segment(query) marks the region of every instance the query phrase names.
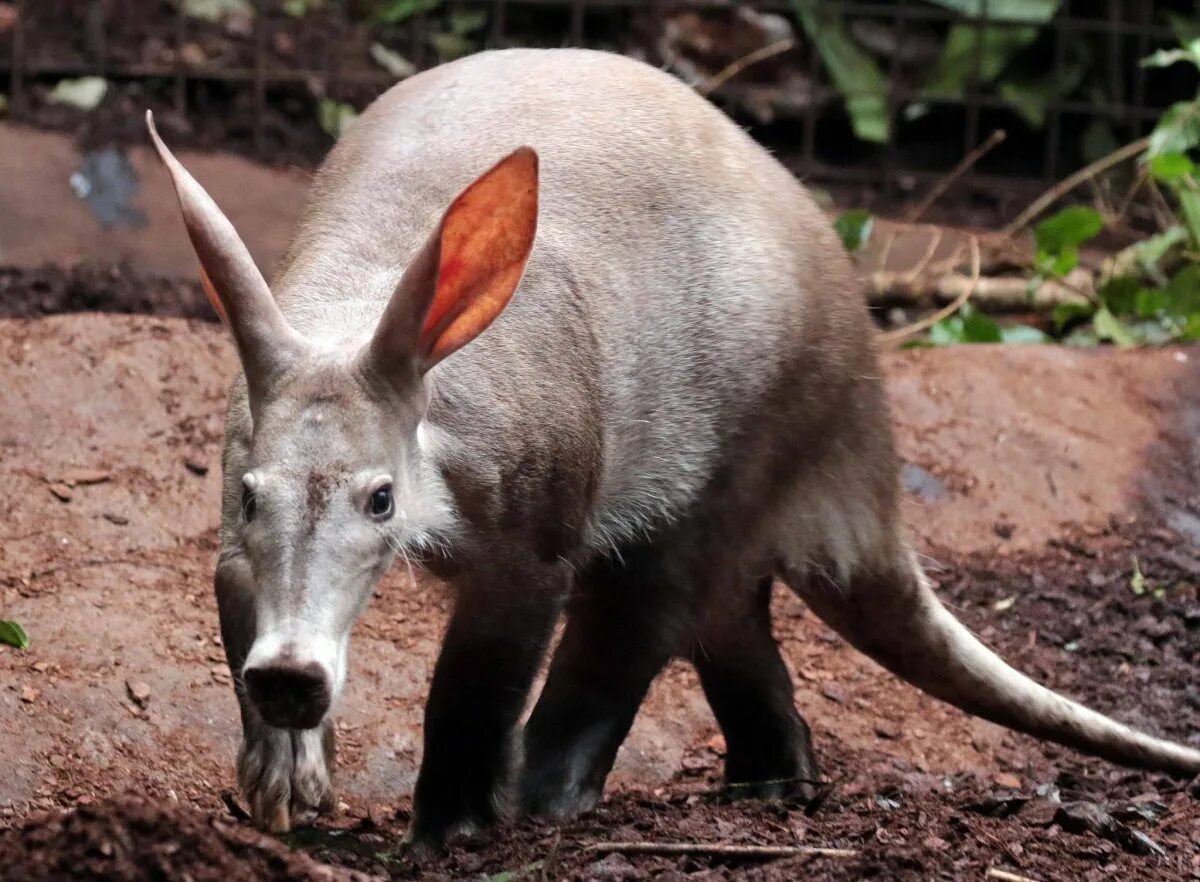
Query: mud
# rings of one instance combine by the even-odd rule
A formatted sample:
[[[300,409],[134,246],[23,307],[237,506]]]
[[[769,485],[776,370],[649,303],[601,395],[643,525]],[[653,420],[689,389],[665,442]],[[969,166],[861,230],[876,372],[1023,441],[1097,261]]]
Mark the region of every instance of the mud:
[[[0,828],[0,874],[100,859],[105,836],[119,845],[109,879],[207,879],[185,856],[194,852],[229,878],[270,878],[286,855],[246,839],[222,794],[231,790],[238,721],[211,598],[224,388],[234,364],[220,325],[178,318],[76,314],[0,322],[0,616],[22,621],[34,642],[25,654],[0,646]],[[718,791],[722,742],[688,666],[675,664],[656,683],[617,762],[607,799],[597,810],[561,828],[525,821],[484,839],[456,842],[446,856],[418,859],[400,844],[420,755],[420,711],[449,599],[444,586],[397,571],[385,579],[355,635],[349,691],[339,712],[339,813],[315,829],[291,834],[285,844],[337,866],[398,878],[583,878],[980,879],[990,866],[1038,880],[1199,878],[1200,814],[1185,782],[1123,770],[972,720],[905,687],[847,647],[791,596],[778,591],[775,623],[829,786],[819,806],[730,803]],[[1020,669],[1149,731],[1197,744],[1200,703],[1195,674],[1200,644],[1200,538],[1190,532],[1200,514],[1197,349],[1178,348],[1133,352],[965,347],[888,355],[885,361],[901,452],[946,488],[933,502],[909,496],[906,515],[940,593],[966,622]],[[602,846],[618,840],[815,846],[855,852],[764,861],[697,855],[611,855]],[[146,803],[112,802],[113,795],[133,792]]]

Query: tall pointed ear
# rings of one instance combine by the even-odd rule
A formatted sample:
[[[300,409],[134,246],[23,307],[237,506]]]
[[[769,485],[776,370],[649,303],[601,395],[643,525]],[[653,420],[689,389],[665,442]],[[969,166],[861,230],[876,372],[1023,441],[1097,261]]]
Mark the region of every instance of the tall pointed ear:
[[[521,280],[534,243],[538,214],[539,157],[533,149],[523,146],[477,179],[452,203],[443,220],[409,266],[388,305],[372,340],[368,357],[384,374],[414,364],[420,374],[475,338],[493,322],[509,302]]]
[[[151,140],[175,187],[186,228],[200,263],[201,280],[215,310],[232,333],[246,376],[251,398],[257,400],[269,386],[271,381],[301,350],[301,339],[290,327],[276,304],[267,284],[235,229],[208,194],[173,155],[158,135],[151,112],[147,111],[146,121]]]

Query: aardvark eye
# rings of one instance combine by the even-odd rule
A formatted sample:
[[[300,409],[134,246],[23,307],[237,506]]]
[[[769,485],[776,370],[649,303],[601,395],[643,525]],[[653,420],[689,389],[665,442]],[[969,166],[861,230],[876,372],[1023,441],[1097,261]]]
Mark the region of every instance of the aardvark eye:
[[[242,496],[242,510],[244,519],[248,523],[254,520],[256,513],[256,500],[254,492],[250,487],[244,485]]]
[[[371,516],[378,520],[386,520],[392,516],[394,509],[393,493],[391,485],[384,485],[372,493],[370,497],[369,506]]]

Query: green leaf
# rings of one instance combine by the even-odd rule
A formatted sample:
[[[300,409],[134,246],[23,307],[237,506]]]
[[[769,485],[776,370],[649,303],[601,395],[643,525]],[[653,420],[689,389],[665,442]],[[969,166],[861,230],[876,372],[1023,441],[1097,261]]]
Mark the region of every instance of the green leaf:
[[[1164,153],[1151,157],[1149,164],[1151,172],[1156,179],[1164,183],[1173,183],[1195,173],[1195,165],[1185,153]]]
[[[1023,21],[1042,24],[1050,21],[1062,5],[1062,0],[930,0],[935,4],[965,16],[981,17],[985,14],[991,21]]]
[[[183,11],[185,15],[202,20],[217,23],[223,20],[227,15],[236,13],[250,16],[254,15],[254,8],[249,0],[183,0]]]
[[[791,5],[804,30],[815,46],[838,92],[843,96],[855,135],[862,140],[875,143],[886,143],[890,134],[890,124],[887,106],[888,83],[872,57],[851,40],[839,15],[819,0],[791,0]]]
[[[387,0],[376,16],[381,23],[389,25],[397,25],[406,21],[419,13],[431,10],[438,6],[441,0]]]
[[[1125,326],[1105,307],[1101,307],[1096,313],[1093,319],[1093,327],[1098,339],[1110,341],[1123,348],[1135,345],[1136,341]]]
[[[1098,295],[1101,302],[1113,315],[1128,315],[1135,312],[1138,294],[1143,289],[1139,279],[1127,276],[1109,279],[1100,289]]]
[[[940,321],[933,325],[930,331],[929,342],[935,346],[944,346],[958,344],[964,342],[963,320],[959,315],[954,315]]]
[[[1167,303],[1165,308],[1168,315],[1181,319],[1186,319],[1200,311],[1200,264],[1193,263],[1182,268],[1174,276],[1166,289]]]
[[[1189,342],[1194,342],[1200,340],[1200,313],[1196,313],[1189,317],[1184,327],[1178,336],[1178,339]]]
[[[852,253],[857,251],[866,245],[870,238],[874,221],[873,216],[866,210],[858,209],[845,212],[838,217],[834,224],[836,230],[846,250]]]
[[[1136,295],[1134,311],[1139,318],[1150,319],[1158,317],[1166,312],[1170,302],[1169,294],[1165,290],[1156,288],[1142,288]]]
[[[1055,276],[1062,276],[1074,269],[1078,262],[1078,247],[1098,234],[1103,227],[1103,220],[1096,210],[1083,206],[1071,206],[1041,222],[1034,228],[1037,248],[1037,265],[1042,271]]]
[[[1182,48],[1169,50],[1158,50],[1142,60],[1141,65],[1146,68],[1165,68],[1184,61],[1200,68],[1200,40],[1192,40]]]
[[[108,82],[102,77],[90,76],[76,79],[64,79],[59,81],[49,95],[48,100],[52,103],[70,106],[89,112],[101,103],[108,91]]]
[[[1095,306],[1090,303],[1064,302],[1056,305],[1053,312],[1053,321],[1055,333],[1061,335],[1067,327],[1089,319],[1095,314]]]
[[[1034,41],[1038,33],[1037,28],[1010,28],[992,27],[980,29],[973,25],[953,25],[947,36],[938,68],[922,94],[928,97],[951,99],[960,98],[965,94],[967,86],[978,73],[978,84],[985,85],[994,82],[1015,55]]]
[[[357,111],[350,105],[327,98],[323,98],[318,103],[318,122],[327,133],[336,139],[345,134],[357,119]]]
[[[1175,103],[1165,112],[1151,134],[1146,156],[1153,157],[1168,153],[1185,153],[1200,144],[1200,99]]]
[[[1003,335],[997,323],[985,314],[969,308],[967,304],[962,311],[963,315],[963,340],[967,343],[998,343],[1003,341]]]
[[[293,17],[300,18],[312,11],[319,8],[323,5],[324,0],[284,0],[282,7],[285,13]]]
[[[1047,78],[1042,71],[1023,75],[1017,78],[1007,77],[997,84],[997,94],[1006,102],[1033,128],[1040,129],[1045,123],[1048,108],[1053,102],[1065,98],[1078,89],[1091,65],[1087,52],[1082,48],[1072,49],[1069,57],[1063,60],[1055,76]],[[1077,44],[1081,47],[1087,44]]]
[[[1066,247],[1082,245],[1097,235],[1103,227],[1103,219],[1096,210],[1085,206],[1072,206],[1062,210],[1038,224],[1035,229],[1036,242],[1039,250],[1054,254]]]
[[[1002,343],[1017,345],[1042,344],[1049,341],[1047,335],[1039,329],[1026,325],[1014,325],[1004,327],[1000,329]]]
[[[1200,191],[1189,187],[1176,189],[1176,195],[1179,200],[1184,222],[1194,246],[1200,247]]]
[[[14,621],[0,620],[0,644],[7,644],[21,650],[26,650],[30,644],[29,638],[21,625]]]
[[[1153,278],[1165,281],[1162,275],[1160,265],[1168,253],[1178,245],[1186,240],[1188,235],[1186,230],[1181,225],[1173,225],[1162,232],[1133,245],[1135,259],[1145,274]]]

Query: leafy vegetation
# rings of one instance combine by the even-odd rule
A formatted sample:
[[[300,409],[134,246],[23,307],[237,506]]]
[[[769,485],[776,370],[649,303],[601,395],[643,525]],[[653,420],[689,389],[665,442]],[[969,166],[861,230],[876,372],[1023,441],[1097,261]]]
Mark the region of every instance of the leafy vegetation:
[[[862,249],[869,241],[873,227],[874,219],[868,211],[861,209],[855,209],[841,214],[835,222],[835,229],[847,251],[853,253]]]
[[[14,621],[0,620],[0,644],[4,644],[12,646],[24,651],[29,647],[30,643],[28,636],[22,626],[18,623]]]
[[[1057,340],[1070,345],[1084,346],[1107,342],[1120,346],[1200,340],[1200,165],[1200,94],[1170,107],[1147,138],[1113,152],[1112,160],[1133,158],[1136,164],[1134,185],[1124,201],[1127,205],[1140,190],[1153,199],[1160,228],[1108,258],[1096,273],[1094,293],[1089,288],[1054,306],[1049,333],[1027,326],[1002,326],[965,301],[959,310],[932,325],[927,338],[909,342],[909,346],[934,346],[964,343],[1031,343]],[[1034,293],[1050,280],[1071,289],[1071,274],[1080,264],[1080,249],[1108,228],[1124,221],[1120,211],[1102,212],[1086,205],[1071,205],[1038,222],[1033,228],[1034,252],[1028,283],[1031,307]],[[859,250],[870,230],[870,216],[858,211],[843,214],[835,224],[849,252]],[[1143,62],[1149,67],[1190,64],[1200,72],[1200,35],[1179,49],[1156,52]]]

